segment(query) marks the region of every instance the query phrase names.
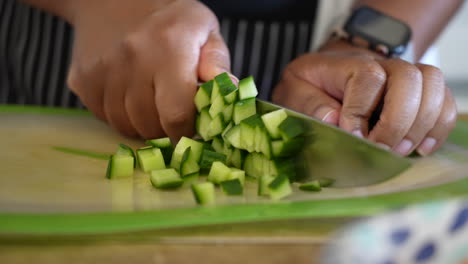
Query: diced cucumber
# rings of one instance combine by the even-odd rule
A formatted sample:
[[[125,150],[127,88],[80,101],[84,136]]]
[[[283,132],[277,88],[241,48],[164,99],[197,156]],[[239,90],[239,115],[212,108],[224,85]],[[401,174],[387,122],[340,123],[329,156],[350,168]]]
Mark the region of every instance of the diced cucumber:
[[[293,155],[300,151],[304,144],[304,138],[302,137],[297,137],[287,141],[281,140],[275,140],[271,142],[272,150],[274,158],[275,157],[288,157]]]
[[[210,99],[211,104],[213,104],[215,99],[220,96],[219,86],[213,79],[213,82],[212,91]]]
[[[278,159],[271,161],[270,172],[271,175],[280,175],[280,174],[288,176],[291,182],[292,181],[296,181],[297,179],[295,161],[292,157],[287,159]]]
[[[214,137],[212,142],[212,146],[215,151],[219,153],[224,153],[224,143],[222,139],[218,137]]]
[[[335,181],[334,179],[326,178],[319,178],[318,181],[321,187],[330,187]]]
[[[226,155],[213,151],[205,149],[202,152],[202,154],[200,162],[200,168],[203,169],[210,169],[212,165],[213,162],[218,161],[223,162],[223,164],[226,160]]]
[[[243,120],[251,116],[256,114],[256,103],[255,98],[249,98],[242,100],[235,103],[234,108],[233,119],[235,124],[238,124]]]
[[[258,94],[258,93],[254,80],[252,76],[247,77],[239,81],[239,96],[240,100],[242,100],[248,98],[256,97]]]
[[[233,124],[231,121],[225,128],[222,133],[221,135],[223,140],[226,142],[226,136],[227,132],[232,128]],[[227,142],[229,144],[230,146],[230,142]]]
[[[240,182],[243,187],[245,183],[245,171],[235,168],[231,168],[231,172],[228,177],[228,179],[232,180],[233,179],[239,179]]]
[[[241,183],[239,179],[233,179],[231,180],[227,180],[220,182],[220,185],[223,191],[228,195],[242,195],[243,193],[243,188]]]
[[[197,117],[196,124],[196,130],[197,134],[201,136],[205,141],[211,140],[212,136],[209,136],[209,127],[212,121],[212,119],[208,112],[208,108],[204,108]]]
[[[150,145],[158,148],[161,149],[165,162],[165,164],[169,164],[171,159],[174,148],[171,141],[169,137],[165,137],[163,138],[147,140],[145,143],[148,145]]]
[[[207,205],[216,203],[215,202],[215,191],[214,184],[210,182],[205,182],[201,183],[198,183],[192,184],[191,188],[195,198],[196,202],[199,204]]]
[[[262,175],[277,175],[271,173],[271,167],[273,167],[273,162],[265,157],[264,155],[259,153],[253,152],[254,153],[250,153],[245,157],[244,161],[243,168],[246,174],[251,177],[257,178],[261,176]]]
[[[226,142],[224,142],[223,148],[223,152],[226,156],[226,165],[230,166],[232,165],[231,161],[232,155],[232,151],[233,153],[234,148],[230,146],[230,144]]]
[[[236,101],[238,92],[236,91],[238,90],[235,90],[230,93],[224,96],[224,98],[225,102],[231,105]]]
[[[212,166],[208,175],[208,181],[218,184],[223,181],[229,179],[229,176],[231,172],[231,169],[221,162],[217,161],[216,161],[212,163]]]
[[[268,133],[264,127],[262,126],[257,126],[255,130],[255,141],[254,150],[263,154],[268,158],[271,158],[272,154],[271,147],[271,141],[269,137]]]
[[[117,155],[111,155],[109,159],[106,175],[106,178],[110,179],[124,177],[128,177],[133,175],[135,158],[133,156],[129,155],[121,155],[115,154]]]
[[[136,157],[134,152],[133,149],[126,145],[120,143],[118,149],[116,153],[116,155],[123,155],[132,156],[134,160],[134,167],[136,167]]]
[[[230,104],[226,106],[222,112],[223,114],[224,121],[227,123],[231,122],[233,114],[234,104]]]
[[[224,137],[225,141],[236,148],[241,148],[241,130],[239,125],[235,125],[237,126],[234,126],[225,133]]]
[[[247,175],[248,176],[255,178],[257,178],[257,176],[255,173],[254,155],[254,153],[249,153],[244,160],[243,169]]]
[[[282,138],[286,141],[298,136],[302,135],[305,131],[304,125],[303,124],[299,119],[289,116],[278,126],[278,129]]]
[[[236,148],[235,147],[231,153],[230,163],[235,167],[239,169],[241,169],[243,164],[243,161],[245,156],[244,151]]]
[[[228,73],[224,72],[216,76],[215,77],[214,79],[217,84],[219,88],[219,92],[221,96],[225,97],[238,89],[232,81]],[[234,97],[234,99],[231,103],[236,99]]]
[[[181,161],[180,174],[182,178],[188,177],[200,171],[200,167],[196,161],[194,160],[194,156],[191,150],[191,147],[188,147],[185,151],[184,153]]]
[[[223,113],[224,109],[228,107],[223,98],[224,97],[218,96],[219,97],[215,98],[209,109],[209,113],[212,118],[215,118],[218,114]]]
[[[137,155],[139,164],[141,168],[144,172],[148,172],[154,170],[159,170],[164,169],[166,168],[164,158],[160,149],[159,148],[151,147],[145,147],[137,150]]]
[[[222,113],[220,113],[211,121],[208,127],[208,131],[207,133],[209,137],[213,137],[221,134],[223,131],[226,125],[224,121],[224,118]]]
[[[150,180],[153,186],[160,189],[168,189],[180,187],[183,183],[182,179],[175,169],[171,168],[168,169],[156,170],[151,171],[151,173]]]
[[[185,151],[188,147],[191,147],[191,150],[193,155],[193,159],[198,163],[200,159],[202,150],[203,150],[203,143],[197,141],[186,137],[182,137],[179,141],[174,150],[170,164],[173,169],[179,170],[183,155]]]
[[[264,175],[260,175],[258,178],[258,195],[261,196],[268,196],[270,192],[269,188],[268,187],[269,185],[275,178],[272,176],[266,174]]]
[[[271,199],[276,200],[282,199],[283,198],[291,194],[292,190],[288,176],[282,174],[277,176],[276,177],[268,186],[268,188],[269,194]]]
[[[254,152],[255,150],[255,144],[256,128],[258,126],[262,126],[263,124],[260,117],[258,115],[254,115],[250,117],[243,120],[240,124],[240,147],[250,152]]]
[[[211,80],[201,85],[196,94],[194,100],[196,107],[199,113],[203,108],[204,108],[209,105],[210,105],[211,102],[210,97],[211,99],[211,94],[213,87],[213,80]]]
[[[280,109],[275,111],[268,113],[265,114],[261,117],[266,127],[269,134],[273,139],[277,139],[281,138],[280,132],[279,130],[279,126],[288,116],[285,110],[284,109]]]
[[[316,192],[321,191],[321,187],[319,182],[318,180],[314,180],[309,182],[300,184],[299,187],[300,190],[308,191],[312,191]]]

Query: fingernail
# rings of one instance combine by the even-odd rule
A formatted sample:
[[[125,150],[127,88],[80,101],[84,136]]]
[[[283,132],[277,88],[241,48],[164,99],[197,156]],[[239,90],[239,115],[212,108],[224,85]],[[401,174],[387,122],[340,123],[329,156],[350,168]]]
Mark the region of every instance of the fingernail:
[[[425,138],[418,148],[417,151],[420,155],[425,156],[426,156],[431,153],[433,149],[437,142],[437,140],[431,137],[427,137],[429,138]]]
[[[363,134],[361,130],[354,130],[352,133],[353,135],[360,138],[364,138]]]
[[[238,86],[239,80],[237,77],[232,74],[228,72],[228,74],[235,85]]]
[[[388,145],[381,143],[376,143],[376,145],[385,150],[390,150],[391,149]]]
[[[408,139],[404,139],[395,147],[394,151],[402,155],[407,155],[412,148],[413,147],[413,143],[409,140]]]
[[[322,119],[323,122],[334,124],[337,118],[336,114],[337,112],[336,110],[332,110],[325,114],[325,115]]]

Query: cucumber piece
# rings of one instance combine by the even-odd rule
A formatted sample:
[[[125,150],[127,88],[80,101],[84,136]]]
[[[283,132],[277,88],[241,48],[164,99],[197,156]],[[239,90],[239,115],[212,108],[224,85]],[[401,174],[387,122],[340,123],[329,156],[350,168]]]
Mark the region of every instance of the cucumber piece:
[[[225,128],[222,133],[221,136],[224,141],[226,141],[226,137],[225,137],[228,131],[232,128],[233,124],[231,121]],[[231,144],[228,142],[227,142],[227,143]]]
[[[298,152],[300,151],[304,144],[305,140],[303,137],[297,137],[287,141],[281,140],[275,140],[271,142],[273,156],[276,157],[288,157],[294,155]]]
[[[153,147],[149,146],[151,147],[146,147],[138,149],[137,152],[138,161],[141,168],[144,172],[148,172],[154,170],[166,169],[164,158],[160,149],[158,148]]]
[[[279,159],[271,161],[270,170],[270,174],[273,175],[287,175],[291,182],[293,182],[297,180],[296,168],[295,161],[292,157],[288,159]]]
[[[182,178],[188,177],[199,172],[200,171],[200,167],[196,161],[194,160],[194,156],[191,150],[191,147],[188,147],[185,151],[184,153],[181,161],[180,174]]]
[[[164,189],[170,189],[179,187],[183,184],[183,180],[182,179],[175,169],[171,168],[168,169],[156,170],[151,171],[150,180],[152,184],[155,188]]]
[[[165,137],[163,138],[147,140],[145,143],[152,146],[160,148],[164,158],[165,164],[169,164],[171,159],[174,148],[171,141],[169,137]]]
[[[230,166],[232,165],[231,161],[232,155],[233,149],[234,151],[233,147],[231,147],[229,143],[225,142],[224,143],[223,148],[223,152],[226,156],[226,165]]]
[[[215,151],[219,153],[224,153],[224,143],[222,139],[218,137],[214,137],[212,141],[212,146]]]
[[[255,178],[257,178],[257,174],[255,173],[254,154],[255,153],[249,153],[244,160],[243,169],[247,175],[247,176]]]
[[[224,121],[227,123],[231,122],[233,115],[234,104],[230,104],[226,106],[222,112],[223,114]]]
[[[239,179],[234,179],[230,180],[227,180],[220,182],[220,185],[223,191],[228,195],[242,195],[243,193],[243,187]]]
[[[224,114],[220,113],[211,121],[208,127],[208,132],[207,130],[208,137],[213,137],[221,134],[223,131],[226,125],[224,121],[223,115]]]
[[[235,167],[239,169],[241,169],[243,164],[243,161],[245,156],[244,151],[236,148],[234,148],[231,153],[230,163]]]
[[[210,105],[211,101],[211,95],[213,87],[213,80],[210,80],[200,86],[194,98],[194,102],[199,113],[205,107]]]
[[[212,105],[214,101],[217,97],[219,97],[220,96],[219,85],[213,80],[212,92],[211,94],[210,101]]]
[[[236,148],[241,148],[241,130],[239,125],[237,125],[232,127],[223,135],[223,139],[231,145]]]
[[[268,196],[270,192],[270,191],[268,187],[270,184],[275,178],[272,176],[265,174],[266,175],[261,175],[258,179],[258,195],[261,196]]]
[[[111,155],[108,162],[108,165],[106,173],[106,178],[110,179],[124,177],[128,177],[133,175],[134,169],[135,158],[130,155],[121,155],[115,154],[117,155]]]
[[[236,125],[240,123],[243,120],[251,116],[256,114],[256,102],[255,98],[248,98],[243,100],[242,100],[235,103],[234,108],[233,118],[234,122]]]
[[[232,180],[233,179],[239,179],[240,182],[243,187],[245,183],[245,171],[235,168],[231,168],[231,172],[228,177],[228,179]]]
[[[215,202],[215,191],[214,184],[210,182],[205,182],[201,183],[198,183],[192,184],[191,188],[196,201],[199,204],[207,205],[216,203]]]
[[[280,109],[263,115],[261,117],[266,127],[269,134],[273,139],[277,139],[281,138],[280,132],[279,130],[279,126],[288,116],[285,110],[284,109]]]
[[[179,141],[174,150],[171,161],[170,166],[175,169],[179,171],[183,155],[185,151],[188,147],[191,147],[191,149],[193,156],[194,161],[198,163],[200,159],[202,150],[203,150],[203,143],[197,141],[186,137],[182,137]]]
[[[226,160],[226,155],[213,151],[205,149],[202,152],[202,154],[200,162],[200,168],[203,169],[210,169],[212,165],[213,162],[218,161],[223,162],[223,164]]]
[[[263,126],[261,119],[258,115],[254,115],[241,121],[240,126],[240,147],[250,152],[254,152],[255,151],[256,129],[257,126]]]
[[[223,112],[228,106],[225,102],[223,98],[224,97],[218,96],[219,97],[215,98],[213,102],[209,108],[209,113],[212,118],[215,118],[218,114],[223,113]]]
[[[212,119],[208,112],[208,108],[204,108],[197,117],[196,124],[196,130],[197,134],[201,136],[203,140],[207,141],[212,139],[208,132],[209,131],[209,127],[212,121]]]
[[[259,94],[258,93],[254,80],[252,76],[247,77],[239,81],[239,99],[242,100],[248,98],[252,98],[257,96]]]
[[[302,122],[298,119],[290,116],[288,116],[278,127],[279,132],[283,140],[287,141],[295,137],[302,135],[305,131],[305,129]]]
[[[312,191],[316,192],[321,191],[321,187],[319,182],[318,180],[314,180],[309,182],[303,183],[299,185],[299,189],[305,191]]]
[[[219,88],[219,94],[224,97],[228,96],[229,95],[237,90],[237,88],[233,82],[232,81],[228,73],[224,72],[216,76],[215,77],[214,79],[217,84]],[[234,97],[234,100],[230,102],[232,102],[236,99]]]
[[[223,181],[229,179],[229,176],[231,172],[231,169],[221,162],[217,161],[216,161],[212,163],[212,166],[208,175],[208,181],[218,184]]]
[[[237,91],[237,90],[234,91],[225,96],[224,97],[225,102],[229,104],[234,105],[232,104],[236,101],[238,92]]]
[[[276,176],[272,182],[268,185],[268,189],[269,193],[271,199],[275,200],[279,200],[291,194],[292,190],[288,176],[282,174],[277,176]]]
[[[255,130],[255,144],[254,148],[256,152],[259,152],[263,154],[269,159],[270,159],[272,155],[271,144],[271,140],[266,129],[262,126],[257,126]]]
[[[319,178],[318,181],[321,187],[330,187],[335,181],[334,179],[326,178]]]
[[[116,155],[125,155],[133,157],[134,163],[134,169],[136,166],[136,157],[134,152],[133,149],[128,146],[124,144],[120,143],[118,149],[116,153]]]

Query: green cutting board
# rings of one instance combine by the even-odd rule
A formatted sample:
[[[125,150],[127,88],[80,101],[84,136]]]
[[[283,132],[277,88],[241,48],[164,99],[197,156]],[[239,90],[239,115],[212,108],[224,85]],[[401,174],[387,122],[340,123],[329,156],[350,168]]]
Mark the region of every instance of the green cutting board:
[[[131,178],[107,180],[105,176],[107,161],[58,151],[53,147],[71,148],[100,153],[114,153],[118,143],[124,143],[136,148],[144,145],[141,141],[128,139],[119,135],[85,111],[35,107],[0,106],[0,234],[90,234],[133,231],[177,227],[299,218],[304,218],[357,217],[375,214],[386,210],[417,202],[463,196],[468,192],[468,151],[459,146],[467,143],[464,136],[468,131],[467,123],[460,123],[450,139],[458,145],[448,144],[433,156],[425,158],[413,158],[413,166],[402,174],[386,182],[368,187],[339,189],[329,188],[317,193],[301,192],[295,185],[293,195],[279,202],[273,202],[268,199],[257,196],[255,182],[246,182],[246,194],[241,197],[227,197],[219,189],[217,206],[203,207],[197,206],[187,185],[176,191],[161,191],[153,188],[146,173],[138,172]]]

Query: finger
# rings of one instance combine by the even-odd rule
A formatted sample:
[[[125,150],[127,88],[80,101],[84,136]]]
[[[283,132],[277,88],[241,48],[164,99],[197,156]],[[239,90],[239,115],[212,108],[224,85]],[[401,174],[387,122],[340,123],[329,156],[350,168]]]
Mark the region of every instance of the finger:
[[[345,84],[343,99],[343,104],[339,124],[341,128],[358,136],[367,136],[368,132],[368,122],[372,114],[375,110],[382,96],[385,87],[386,77],[386,72],[376,61],[368,59],[354,58],[354,67],[351,76]]]
[[[105,75],[106,68],[101,58],[94,63],[90,64],[85,68],[77,64],[72,64],[67,77],[67,84],[71,91],[73,91],[80,99],[83,104],[89,110],[99,119],[103,121],[107,121],[104,109],[104,88],[106,84],[104,78],[101,77]]]
[[[230,60],[229,51],[220,33],[216,30],[211,32],[206,43],[202,47],[200,53],[199,63],[198,70],[198,74],[199,78],[203,81],[207,81],[213,79],[217,75],[224,72],[230,72]],[[230,74],[231,78],[237,84],[239,81],[234,75]]]
[[[415,120],[408,133],[404,138],[395,148],[396,152],[402,155],[407,155],[413,151],[421,142],[429,131],[433,128],[441,112],[444,103],[445,91],[445,86],[443,74],[438,68],[429,65],[417,64],[416,67],[418,67],[422,74],[423,80],[423,90],[420,107]]]
[[[137,131],[140,136],[146,139],[159,138],[164,136],[164,132],[160,123],[158,113],[155,102],[154,90],[152,86],[152,82],[148,84],[144,84],[140,82],[137,82],[128,89],[125,99],[125,106],[127,110],[130,121],[133,126]]]
[[[445,141],[450,133],[456,125],[457,114],[457,110],[455,101],[449,88],[445,88],[444,104],[441,112],[434,126],[425,137],[421,144],[417,147],[417,151],[420,155],[424,156],[428,155],[438,149]]]
[[[387,73],[386,93],[384,94],[383,109],[378,121],[370,133],[368,138],[387,149],[391,149],[401,142],[403,138],[409,131],[416,117],[421,102],[422,92],[422,75],[419,69],[413,65],[402,60],[393,59],[379,61]]]
[[[341,105],[335,99],[328,95],[320,89],[309,82],[303,80],[287,69],[283,75],[282,79],[275,89],[272,98],[274,102],[314,117],[330,124],[337,125],[340,113]]]

